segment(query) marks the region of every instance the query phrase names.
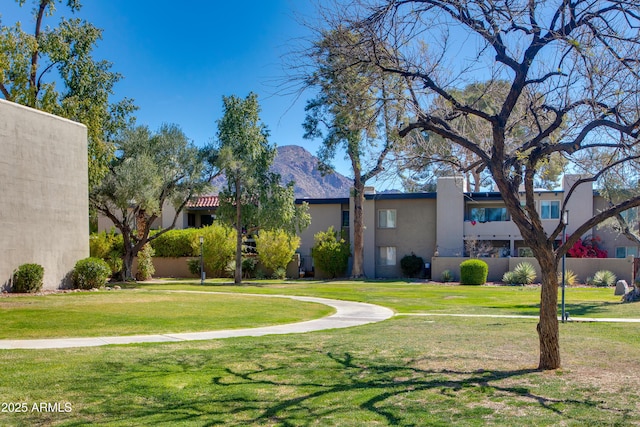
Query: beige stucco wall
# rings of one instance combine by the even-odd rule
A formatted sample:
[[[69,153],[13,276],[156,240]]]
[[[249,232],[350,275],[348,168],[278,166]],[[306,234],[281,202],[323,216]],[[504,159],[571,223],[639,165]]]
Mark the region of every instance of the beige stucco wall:
[[[461,256],[464,252],[464,199],[463,190],[465,186],[463,178],[459,177],[440,177],[437,182],[437,221],[436,242],[440,256]]]
[[[87,131],[85,126],[71,121],[5,101],[0,100],[0,229],[2,236],[0,243],[0,285],[6,286],[15,269],[24,263],[36,263],[44,266],[44,287],[49,290],[67,285],[66,278],[77,261],[89,255]]]
[[[414,254],[424,259],[425,263],[429,262],[435,251],[436,219],[436,199],[412,199],[408,198],[393,200],[376,200],[375,211],[372,216],[377,219],[377,212],[382,209],[396,209],[397,228],[379,228],[377,223],[372,227],[376,229],[375,238],[375,254],[379,247],[391,246],[396,247],[396,266],[384,266],[376,265],[375,277],[383,278],[402,277],[400,261],[404,256]]]

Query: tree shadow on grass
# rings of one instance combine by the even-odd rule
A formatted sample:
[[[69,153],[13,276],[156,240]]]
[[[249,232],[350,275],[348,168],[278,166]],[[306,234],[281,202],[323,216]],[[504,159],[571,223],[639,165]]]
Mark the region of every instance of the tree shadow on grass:
[[[563,408],[578,408],[600,412],[614,412],[604,400],[593,401],[576,393],[566,398],[558,398],[559,393],[545,390],[538,382],[563,383],[561,378],[536,375],[536,369],[490,370],[458,370],[420,368],[424,363],[435,364],[433,359],[404,359],[395,357],[391,360],[362,356],[357,357],[350,353],[320,353],[295,344],[287,347],[282,355],[271,355],[265,352],[254,360],[244,355],[235,362],[220,366],[216,363],[215,351],[184,354],[156,354],[133,365],[106,361],[103,367],[115,374],[107,380],[124,393],[92,408],[93,413],[104,412],[117,419],[127,419],[134,425],[149,425],[159,422],[236,426],[253,425],[316,425],[365,424],[414,426],[423,425],[446,425],[454,421],[477,423],[484,416],[494,416],[493,401],[513,410],[542,415],[550,423],[567,419]],[[199,387],[190,390],[189,383],[200,383]]]

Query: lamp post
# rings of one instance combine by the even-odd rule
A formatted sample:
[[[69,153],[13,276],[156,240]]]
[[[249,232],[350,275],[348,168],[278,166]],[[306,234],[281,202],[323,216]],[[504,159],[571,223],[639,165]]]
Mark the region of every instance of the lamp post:
[[[203,248],[204,238],[203,236],[199,236],[200,248],[200,263],[201,281],[201,285],[203,285],[206,276],[204,268],[203,257]]]
[[[566,257],[566,250],[562,257],[562,283],[561,306],[561,313],[562,323],[565,323],[568,317],[565,311],[565,285],[566,267],[565,263]],[[564,244],[566,241],[566,230],[568,223],[569,210],[564,210],[562,213],[563,230],[562,243]]]

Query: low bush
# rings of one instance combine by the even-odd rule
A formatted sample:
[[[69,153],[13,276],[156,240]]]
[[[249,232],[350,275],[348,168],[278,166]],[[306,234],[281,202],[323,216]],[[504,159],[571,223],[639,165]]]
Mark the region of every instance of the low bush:
[[[412,253],[411,255],[407,255],[403,257],[400,261],[400,265],[404,276],[409,277],[415,277],[419,275],[422,271],[424,263],[424,259]]]
[[[256,273],[256,269],[258,264],[257,257],[253,256],[245,256],[242,261],[242,270],[244,278],[253,278]]]
[[[33,263],[29,263],[19,266],[13,276],[13,283],[12,292],[21,293],[32,293],[37,292],[41,289],[43,285],[44,269],[41,265]]]
[[[482,260],[476,259],[472,259],[464,261],[460,265],[460,283],[464,285],[481,285],[487,282],[488,270],[488,264]]]
[[[190,273],[199,277],[201,276],[201,262],[200,258],[192,258],[187,261],[187,262]]]
[[[74,287],[80,289],[86,289],[99,288],[104,286],[111,272],[109,265],[102,259],[93,257],[89,257],[78,261],[75,266],[73,273],[73,279]]]
[[[610,287],[615,285],[617,279],[616,275],[612,272],[608,270],[599,270],[594,274],[593,278],[587,279],[587,283],[592,286],[603,287]]]
[[[450,270],[446,269],[441,274],[441,281],[446,283],[449,282],[453,282],[454,280],[453,274]]]
[[[279,267],[275,269],[273,273],[272,278],[278,280],[282,280],[286,279],[286,269],[281,267]]]
[[[533,283],[536,277],[535,269],[532,264],[526,262],[522,262],[517,265],[513,271],[506,272],[503,276],[502,281],[509,284],[527,285]]]

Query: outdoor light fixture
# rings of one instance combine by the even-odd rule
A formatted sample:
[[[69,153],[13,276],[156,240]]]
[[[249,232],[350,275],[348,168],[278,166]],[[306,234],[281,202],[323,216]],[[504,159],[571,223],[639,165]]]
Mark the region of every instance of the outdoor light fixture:
[[[568,313],[566,313],[565,308],[565,288],[566,266],[566,250],[562,257],[562,283],[561,306],[561,318],[562,323],[565,323],[568,317]],[[566,241],[566,230],[569,220],[569,211],[565,209],[562,213],[563,232],[562,241],[563,245]]]
[[[203,259],[203,248],[204,238],[203,236],[199,236],[200,248],[200,263],[201,281],[201,285],[203,285],[206,276],[205,273]]]

